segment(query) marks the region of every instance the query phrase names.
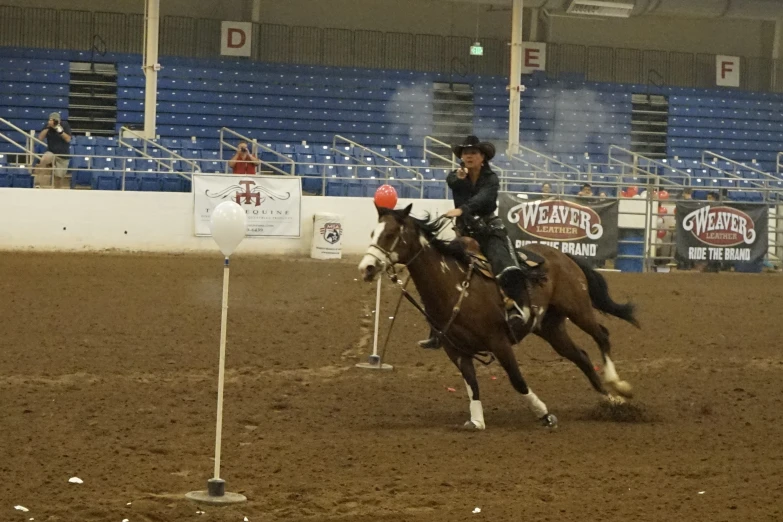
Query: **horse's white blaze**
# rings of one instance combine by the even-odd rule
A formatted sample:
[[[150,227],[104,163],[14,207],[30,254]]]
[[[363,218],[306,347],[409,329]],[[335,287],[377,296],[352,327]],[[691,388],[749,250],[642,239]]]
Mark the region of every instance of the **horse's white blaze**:
[[[548,411],[546,406],[537,396],[532,390],[528,389],[528,394],[522,395],[527,404],[528,408],[532,411],[537,418],[541,418],[548,414]]]
[[[611,383],[619,381],[619,377],[616,371],[615,366],[609,356],[605,356],[604,376],[604,380]]]
[[[385,228],[385,223],[378,223],[371,235],[372,242],[371,243],[367,250],[367,254],[363,257],[359,265],[359,271],[364,272],[368,266],[373,266],[378,261],[374,256],[369,253],[374,251],[376,255],[380,253],[379,257],[382,258],[386,255],[378,248],[377,243],[378,239],[382,234]]]

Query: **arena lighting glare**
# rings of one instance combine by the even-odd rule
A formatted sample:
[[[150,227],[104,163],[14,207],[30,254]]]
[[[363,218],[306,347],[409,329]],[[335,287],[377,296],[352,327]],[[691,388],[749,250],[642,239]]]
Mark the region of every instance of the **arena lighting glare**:
[[[634,3],[629,2],[606,0],[572,0],[566,12],[570,14],[581,15],[607,17],[628,18],[635,6]]]

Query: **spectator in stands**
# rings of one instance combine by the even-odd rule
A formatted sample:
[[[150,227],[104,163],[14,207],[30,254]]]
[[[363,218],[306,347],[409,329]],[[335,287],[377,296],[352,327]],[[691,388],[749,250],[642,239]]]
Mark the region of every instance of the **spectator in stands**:
[[[577,195],[581,197],[593,197],[593,191],[592,187],[589,183],[585,183],[581,188],[581,189]]]
[[[243,175],[256,175],[256,166],[260,164],[260,160],[249,151],[247,142],[241,141],[234,156],[228,161],[228,165],[232,170],[234,174]]]
[[[682,194],[682,199],[685,200],[692,200],[692,189],[687,187],[683,189]]]
[[[707,192],[706,200],[709,201],[717,201],[719,200],[719,196],[718,193],[714,192],[709,192],[708,194]]]
[[[542,199],[549,200],[553,199],[556,197],[555,196],[552,192],[551,184],[549,183],[543,183],[541,191],[542,195]]]
[[[47,149],[33,173],[36,177],[36,183],[40,184],[39,178],[47,178],[54,174],[54,188],[70,187],[67,183],[63,183],[67,174],[70,158],[70,143],[72,139],[72,133],[69,123],[62,120],[59,113],[54,112],[49,115],[49,119],[46,125],[39,133],[38,139],[47,141]]]

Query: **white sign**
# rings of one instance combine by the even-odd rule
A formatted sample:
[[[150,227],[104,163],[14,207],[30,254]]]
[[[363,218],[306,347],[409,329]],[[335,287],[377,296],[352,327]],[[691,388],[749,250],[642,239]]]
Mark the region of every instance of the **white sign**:
[[[195,231],[195,236],[209,236],[211,214],[217,205],[228,200],[237,202],[245,210],[247,217],[247,237],[288,237],[297,238],[301,236],[301,178],[290,176],[193,175]]]
[[[250,57],[252,48],[251,44],[252,38],[252,23],[242,22],[223,21],[221,29],[221,55],[230,56]]]
[[[536,70],[546,71],[546,43],[534,42],[524,42],[522,45],[522,68],[521,70],[523,74],[529,74]]]
[[[716,58],[716,86],[735,87],[740,87],[740,57],[718,55]]]
[[[341,215],[330,213],[316,213],[313,217],[313,238],[311,248],[311,257],[315,259],[340,259],[342,252],[342,242],[343,232]]]

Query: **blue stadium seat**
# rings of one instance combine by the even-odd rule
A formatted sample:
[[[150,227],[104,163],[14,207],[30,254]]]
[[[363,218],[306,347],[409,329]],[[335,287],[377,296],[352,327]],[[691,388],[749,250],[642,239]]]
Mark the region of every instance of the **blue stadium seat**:
[[[184,179],[182,176],[175,174],[164,174],[162,177],[162,186],[161,190],[165,192],[184,192]]]
[[[4,167],[0,165],[0,188],[5,187],[13,187],[13,175]]]
[[[141,191],[161,191],[161,176],[153,173],[145,173],[141,175]]]
[[[120,185],[119,180],[116,174],[109,172],[94,172],[92,178],[92,190],[120,190]]]
[[[326,187],[326,196],[345,196],[347,192],[347,185],[344,180],[336,177],[327,178]]]

